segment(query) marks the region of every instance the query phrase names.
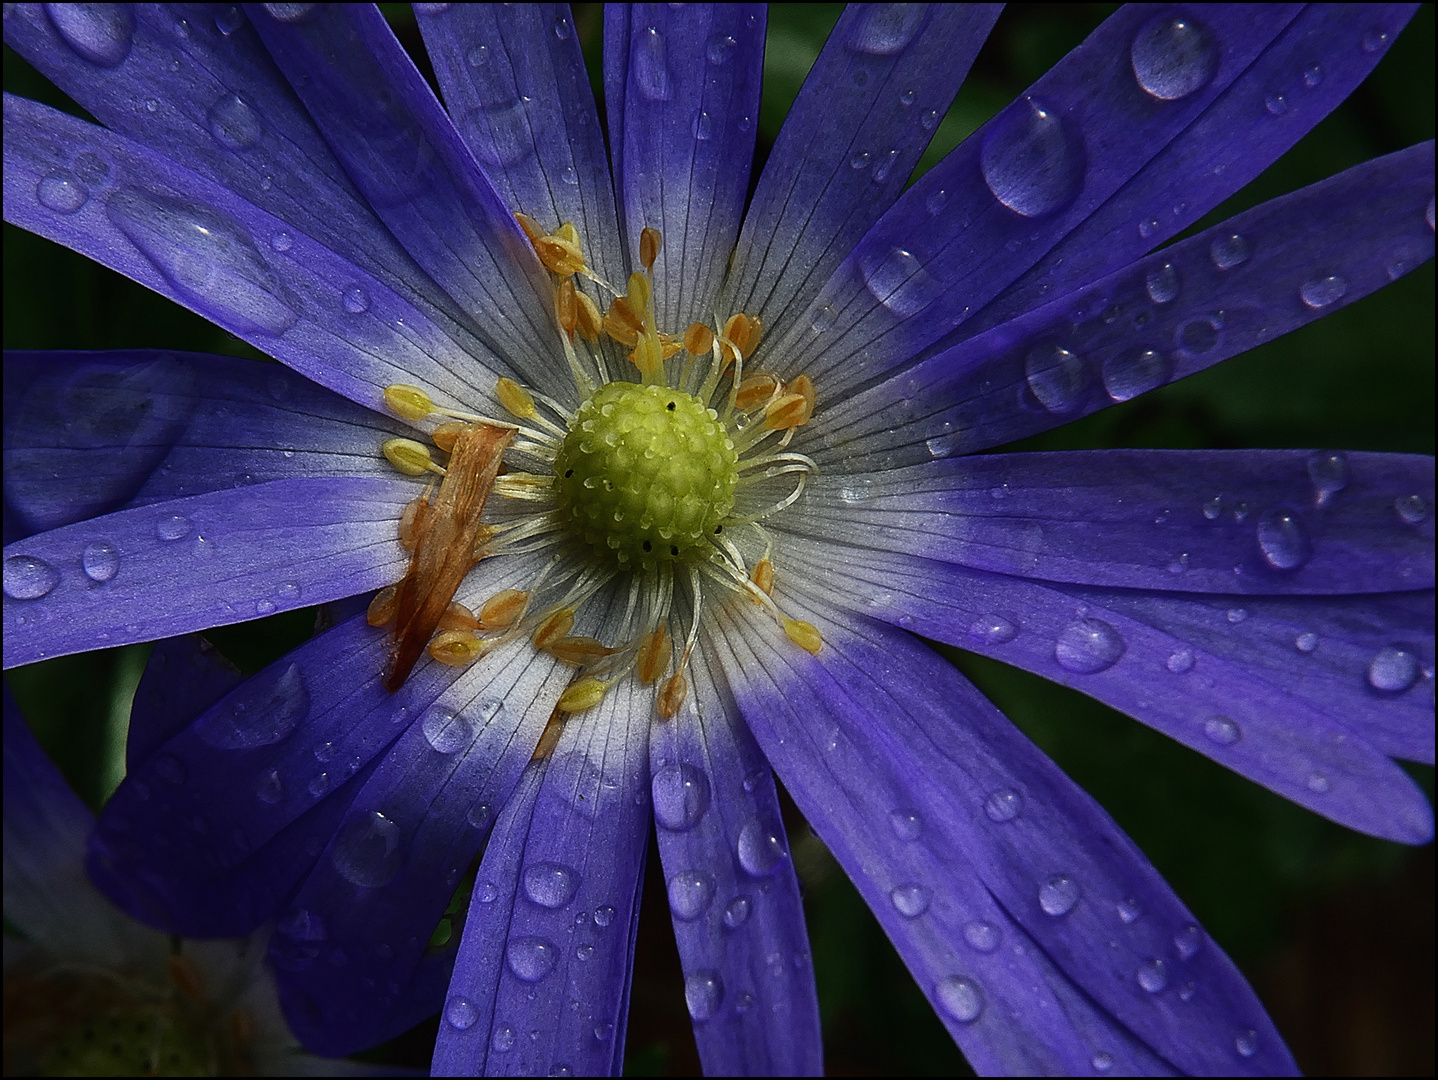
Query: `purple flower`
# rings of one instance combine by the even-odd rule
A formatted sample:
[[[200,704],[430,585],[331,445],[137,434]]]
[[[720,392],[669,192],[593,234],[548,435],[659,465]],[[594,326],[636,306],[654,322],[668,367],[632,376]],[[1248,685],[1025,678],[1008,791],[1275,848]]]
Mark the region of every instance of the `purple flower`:
[[[770,766],[861,891],[969,1061],[981,1072],[1286,1072],[1294,1063],[1241,975],[1113,822],[913,632],[997,658],[1091,694],[1315,812],[1371,834],[1416,844],[1432,835],[1431,808],[1392,757],[1432,762],[1433,459],[1376,453],[1110,451],[989,455],[981,452],[1167,384],[1357,300],[1433,256],[1433,144],[1369,162],[1156,251],[1272,163],[1370,72],[1412,8],[1208,8],[1195,18],[1127,7],[908,190],[903,185],[997,14],[989,8],[878,6],[846,12],[804,86],[746,209],[765,15],[744,7],[611,10],[605,24],[608,153],[569,16],[561,9],[428,5],[416,12],[449,112],[444,112],[375,10],[275,4],[266,10],[13,9],[5,39],[106,127],[6,96],[5,215],[187,305],[315,382],[219,356],[7,356],[6,502],[36,534],[5,549],[6,666],[351,597],[483,553],[444,622],[423,625],[387,594],[179,725],[176,711],[132,731],[131,772],[104,811],[91,851],[91,873],[125,909],[175,933],[237,934],[277,916],[270,950],[291,1024],[311,1048],[336,1053],[378,1042],[441,1010],[435,1072],[611,1072],[621,1063],[639,880],[653,816],[700,1054],[709,1072],[818,1072],[818,1019],[799,898]],[[476,516],[496,421],[518,429],[481,520]],[[454,451],[433,504],[418,503],[430,455],[415,431]],[[387,670],[393,635],[431,654]]]

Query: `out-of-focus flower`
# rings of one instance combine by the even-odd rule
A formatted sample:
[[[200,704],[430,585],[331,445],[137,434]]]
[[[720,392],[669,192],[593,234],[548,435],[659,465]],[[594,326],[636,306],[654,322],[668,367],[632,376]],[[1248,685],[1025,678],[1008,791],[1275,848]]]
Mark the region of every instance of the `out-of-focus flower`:
[[[605,19],[608,154],[566,11],[434,5],[417,10],[447,114],[374,10],[276,4],[266,9],[12,10],[5,38],[109,130],[6,96],[6,215],[187,305],[328,389],[243,361],[175,356],[7,357],[7,501],[39,534],[6,548],[6,663],[161,637],[407,582],[143,749],[102,817],[91,869],[133,913],[177,932],[231,934],[278,915],[271,951],[289,1017],[309,1046],[338,1052],[386,1038],[443,1006],[436,1071],[606,1072],[620,1066],[640,870],[653,817],[701,1056],[711,1072],[817,1071],[818,1020],[798,895],[769,765],[861,890],[955,1039],[981,1072],[1285,1072],[1293,1063],[1245,981],[1114,823],[909,630],[1007,661],[1093,695],[1306,807],[1371,834],[1417,843],[1431,835],[1430,807],[1391,757],[1432,761],[1432,458],[1295,451],[978,454],[1164,385],[1365,296],[1433,255],[1432,143],[1369,162],[1149,255],[1258,174],[1365,77],[1412,9],[1124,9],[914,186],[903,185],[996,15],[987,7],[870,6],[844,15],[784,126],[745,214],[765,22],[751,7],[613,9]],[[434,501],[419,500],[433,463],[415,428],[451,455]]]

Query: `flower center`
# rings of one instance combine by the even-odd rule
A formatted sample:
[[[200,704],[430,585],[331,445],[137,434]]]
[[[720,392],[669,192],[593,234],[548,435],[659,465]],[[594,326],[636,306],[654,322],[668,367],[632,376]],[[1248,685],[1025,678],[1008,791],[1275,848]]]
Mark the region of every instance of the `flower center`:
[[[611,557],[621,568],[653,568],[663,561],[690,562],[706,557],[713,550],[707,538],[720,532],[733,507],[738,476],[736,448],[716,412],[692,394],[663,386],[615,382],[599,387],[575,413],[555,461],[555,496],[560,517],[598,554]]]

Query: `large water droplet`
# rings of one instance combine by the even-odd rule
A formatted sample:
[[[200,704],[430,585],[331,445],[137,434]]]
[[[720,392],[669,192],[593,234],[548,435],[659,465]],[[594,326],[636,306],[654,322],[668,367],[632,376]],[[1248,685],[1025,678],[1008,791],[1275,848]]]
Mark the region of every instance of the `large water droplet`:
[[[666,765],[656,770],[650,784],[656,821],[663,827],[673,831],[685,831],[691,829],[700,821],[710,804],[711,792],[709,781],[701,769],[687,763]]]
[[[17,600],[32,600],[40,598],[51,592],[60,581],[60,574],[50,564],[35,556],[17,554],[6,558],[3,567],[3,592],[7,597]]]
[[[238,698],[219,704],[201,716],[194,726],[195,733],[209,745],[217,749],[250,749],[276,743],[290,735],[309,712],[310,700],[307,682],[298,663],[274,665],[243,685]]]
[[[1028,353],[1025,363],[1026,378],[1030,390],[1041,405],[1053,412],[1066,412],[1077,405],[1087,382],[1088,374],[1086,366],[1076,354],[1058,345],[1050,344],[1036,347]]]
[[[1213,351],[1218,345],[1221,338],[1222,322],[1219,318],[1209,315],[1190,320],[1179,327],[1175,335],[1175,342],[1179,349],[1192,357],[1200,357]]]
[[[1259,1045],[1256,1031],[1249,1029],[1237,1032],[1234,1039],[1235,1050],[1241,1057],[1250,1058],[1256,1054]]]
[[[234,151],[246,149],[258,143],[263,133],[263,125],[257,113],[239,94],[231,92],[222,96],[211,105],[206,115],[207,125],[216,142],[223,148]]]
[[[866,250],[860,256],[859,265],[866,287],[872,296],[890,311],[901,317],[909,317],[935,301],[942,291],[934,279],[909,251],[893,247],[882,255]]]
[[[1036,217],[1056,212],[1073,201],[1083,181],[1085,166],[1082,145],[1068,132],[1060,116],[1033,99],[1026,98],[1013,103],[993,121],[985,134],[980,154],[981,173],[994,197],[1011,210],[1025,217]]]
[[[671,909],[676,918],[685,921],[696,919],[708,909],[714,895],[714,883],[708,875],[693,870],[676,873],[668,882],[668,893]]]
[[[1151,301],[1157,304],[1165,304],[1175,300],[1179,291],[1179,278],[1176,268],[1171,264],[1166,263],[1150,271],[1147,275],[1145,281],[1146,290]]]
[[[398,826],[379,811],[360,811],[349,818],[336,836],[331,850],[331,859],[336,870],[353,884],[368,887],[380,887],[392,881],[398,873],[403,859],[403,839]]]
[[[192,532],[193,526],[189,519],[183,515],[175,514],[168,514],[161,517],[156,524],[156,536],[163,541],[172,542],[184,538]]]
[[[1204,28],[1192,20],[1176,18],[1170,14],[1160,14],[1147,21],[1137,34],[1131,47],[1132,68],[1137,82],[1150,95],[1164,101],[1178,100],[1193,93],[1209,83],[1217,70],[1217,54],[1211,37]]]
[[[737,846],[739,861],[744,870],[752,876],[766,876],[773,873],[788,854],[785,845],[783,827],[777,823],[759,817],[745,825],[741,831]]]
[[[550,909],[557,909],[569,903],[579,887],[579,875],[575,870],[560,863],[545,861],[532,864],[524,869],[523,882],[525,895],[531,902]]]
[[[479,725],[466,715],[456,713],[436,703],[427,709],[421,721],[421,731],[430,746],[439,753],[451,754],[467,748],[472,744],[479,731]]]
[[[552,971],[558,959],[558,950],[553,944],[541,938],[530,936],[523,936],[509,940],[506,950],[506,959],[509,968],[514,975],[526,982],[539,982]]]
[[[1055,644],[1055,658],[1062,668],[1080,674],[1093,674],[1110,668],[1123,656],[1127,646],[1117,629],[1108,623],[1096,618],[1079,618],[1062,630]]]
[[[496,1026],[491,1037],[491,1046],[496,1052],[506,1053],[513,1049],[516,1039],[516,1033],[514,1027],[506,1022]]]
[[[1241,729],[1237,723],[1230,718],[1220,715],[1215,715],[1208,718],[1204,723],[1204,734],[1212,742],[1221,746],[1231,746],[1241,738]]]
[[[113,68],[124,62],[131,50],[136,22],[129,4],[52,3],[43,5],[47,16],[64,42],[81,58],[101,67]]]
[[[483,163],[504,169],[514,166],[534,153],[533,121],[528,110],[532,100],[524,95],[490,102],[468,114],[472,126],[482,133],[475,141],[475,152]]]
[[[246,233],[238,226],[215,211],[149,195],[132,186],[117,190],[105,204],[110,220],[173,287],[182,298],[236,334],[281,335],[294,326],[300,316],[275,293],[277,279]]]
[[[915,918],[927,910],[930,902],[930,892],[921,885],[914,883],[898,885],[890,893],[890,899],[895,909],[906,918]]]
[[[1180,959],[1187,962],[1201,950],[1203,942],[1203,934],[1199,927],[1192,923],[1181,928],[1174,936],[1173,942]]]
[[[1416,494],[1397,498],[1394,503],[1394,508],[1401,520],[1408,524],[1419,524],[1426,520],[1429,514],[1429,510],[1427,500]]]
[[[926,15],[926,6],[922,4],[897,3],[870,5],[860,13],[848,35],[847,44],[852,50],[869,55],[893,55],[902,51],[920,30]]]
[[[939,980],[935,987],[935,995],[942,1010],[951,1018],[961,1023],[971,1023],[980,1016],[984,1008],[985,1001],[979,986],[974,980],[952,975]]]
[[[456,996],[450,999],[445,1008],[445,1017],[449,1024],[460,1030],[467,1030],[475,1023],[479,1015],[478,1009],[469,1001],[465,998]]]
[[[1307,306],[1314,309],[1321,309],[1331,305],[1343,297],[1348,290],[1348,284],[1342,276],[1328,275],[1311,279],[1303,284],[1300,289],[1300,297]]]
[[[1040,908],[1046,914],[1052,917],[1060,917],[1071,911],[1080,898],[1080,891],[1076,882],[1066,875],[1058,875],[1051,878],[1040,887],[1038,897]]]
[[[1296,569],[1310,560],[1313,550],[1308,532],[1294,513],[1274,509],[1267,511],[1260,517],[1257,527],[1257,538],[1262,554],[1269,565],[1275,569],[1286,571]]]
[[[989,819],[997,823],[1003,823],[1015,819],[1022,813],[1023,799],[1019,792],[1007,787],[990,792],[984,802],[985,812]]]
[[[1420,669],[1419,659],[1414,653],[1398,645],[1389,645],[1382,648],[1370,661],[1367,668],[1367,680],[1372,687],[1383,692],[1395,693],[1407,690],[1417,681]]]
[[[726,906],[723,917],[724,925],[730,929],[737,929],[747,921],[751,913],[751,902],[745,896],[737,896]]]
[[[685,980],[685,1000],[689,1013],[694,1020],[700,1022],[710,1019],[718,1012],[722,1004],[724,993],[723,979],[718,972],[712,969],[702,969],[689,974]]]
[[[1247,242],[1241,235],[1234,233],[1220,236],[1211,243],[1209,251],[1210,258],[1216,268],[1222,271],[1226,271],[1247,261],[1250,254]]]
[[[1164,385],[1170,380],[1172,370],[1168,360],[1158,351],[1151,349],[1133,349],[1109,357],[1104,361],[1102,375],[1106,392],[1116,401],[1126,401]]]
[[[41,178],[36,187],[36,197],[43,206],[58,213],[69,214],[76,212],[88,201],[89,191],[81,181],[66,169],[54,169]]]
[[[897,809],[890,812],[889,816],[891,825],[895,834],[900,840],[911,841],[918,839],[923,830],[923,819],[916,811],[901,809]]]
[[[706,55],[710,63],[719,66],[728,62],[736,50],[737,44],[735,37],[725,35],[717,35],[708,42],[706,49]]]
[[[984,614],[975,619],[971,624],[968,632],[971,639],[980,644],[992,645],[1003,644],[1013,640],[1018,635],[1018,628],[1011,620],[999,614]]]
[[[1305,631],[1296,636],[1295,643],[1295,647],[1300,653],[1309,654],[1315,651],[1318,645],[1319,641],[1318,635],[1310,631]]]
[[[1002,935],[999,929],[992,924],[985,921],[977,920],[966,924],[963,929],[964,938],[968,945],[976,951],[983,953],[993,952],[1000,944]]]
[[[613,920],[616,913],[614,907],[607,905],[603,905],[596,908],[593,914],[593,920],[596,926],[602,929],[609,926]]]
[[[1185,648],[1172,653],[1166,661],[1166,668],[1171,672],[1177,674],[1185,674],[1194,667],[1195,659],[1193,652]]]
[[[637,84],[642,93],[652,100],[668,100],[672,94],[669,74],[666,64],[664,39],[656,28],[650,27],[635,35],[632,57]]]
[[[1152,958],[1141,964],[1136,972],[1136,979],[1141,988],[1147,992],[1153,994],[1159,993],[1167,987],[1169,978],[1166,965],[1162,959]]]
[[[1350,481],[1351,474],[1349,465],[1345,455],[1341,453],[1317,452],[1309,456],[1307,464],[1308,472],[1318,496],[1317,501],[1320,506],[1326,504],[1332,496],[1347,487]]]

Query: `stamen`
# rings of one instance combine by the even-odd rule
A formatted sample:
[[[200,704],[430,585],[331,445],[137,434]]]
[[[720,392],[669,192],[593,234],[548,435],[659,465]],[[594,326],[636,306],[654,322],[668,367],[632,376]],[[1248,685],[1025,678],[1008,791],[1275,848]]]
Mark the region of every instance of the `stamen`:
[[[499,630],[506,629],[520,617],[529,602],[531,593],[511,588],[502,590],[491,597],[482,605],[479,614],[479,623],[484,630]]]
[[[536,649],[545,651],[553,644],[568,635],[574,624],[576,611],[573,607],[560,609],[547,616],[533,632],[532,641]]]
[[[662,235],[659,230],[645,225],[641,232],[640,245],[640,261],[646,271],[651,272],[662,244]]]
[[[406,384],[393,384],[384,389],[384,399],[387,407],[400,418],[412,421],[419,421],[435,411],[434,403],[428,394],[421,388]]]
[[[813,407],[812,402],[801,393],[786,393],[769,403],[765,410],[764,425],[767,430],[785,430],[799,427],[809,420]]]
[[[513,415],[521,419],[532,420],[538,416],[534,398],[531,393],[515,381],[506,377],[497,380],[495,392],[500,404]]]
[[[557,709],[565,713],[572,714],[585,711],[594,707],[600,703],[610,687],[611,683],[592,677],[585,677],[574,683],[564,691],[559,700]]]
[[[442,631],[449,630],[462,630],[473,631],[479,629],[479,621],[471,609],[457,601],[451,601],[446,610],[441,616],[437,628]]]
[[[751,572],[751,578],[754,584],[768,596],[772,596],[775,573],[772,561],[766,556],[757,562]]]
[[[367,608],[366,618],[369,625],[375,627],[382,627],[390,624],[395,620],[398,604],[398,583],[380,589]]]
[[[487,641],[469,630],[447,630],[435,635],[429,644],[427,650],[429,655],[438,662],[451,666],[463,666],[471,663],[483,656],[491,646]]]
[[[802,620],[784,618],[783,627],[787,637],[793,642],[813,655],[817,655],[822,647],[822,638],[818,630],[812,624]]]
[[[429,491],[407,503],[401,517],[399,527],[399,539],[402,546],[406,551],[413,552],[419,541],[429,509]]]
[[[561,283],[557,292],[557,308],[559,323],[572,342],[577,324],[577,308],[576,291],[572,278],[566,278]]]
[[[753,410],[772,398],[779,388],[779,382],[774,376],[762,373],[745,377],[738,386],[734,400],[735,407],[745,411]]]
[[[532,756],[532,760],[543,760],[548,758],[552,753],[558,742],[564,726],[564,715],[557,703],[537,744]]]
[[[602,327],[605,333],[620,344],[633,347],[636,343],[643,324],[643,317],[636,313],[628,298],[624,296],[618,296],[610,303],[608,311],[603,320]]]
[[[603,327],[603,321],[595,301],[583,292],[576,290],[575,298],[576,302],[575,325],[580,336],[583,340],[591,342],[597,339]]]
[[[746,358],[752,355],[760,342],[763,331],[762,321],[759,317],[747,315],[741,312],[730,316],[725,323],[722,337],[734,346],[742,357]]]
[[[548,649],[549,654],[563,663],[579,667],[586,667],[605,657],[612,655],[620,650],[606,646],[595,638],[586,636],[569,636],[551,644]]]
[[[396,469],[405,475],[419,476],[427,472],[433,472],[441,476],[445,476],[445,470],[432,462],[429,450],[422,444],[411,439],[396,438],[385,441],[382,445],[382,453]]]
[[[714,339],[713,331],[703,323],[695,322],[690,325],[683,336],[683,348],[692,355],[702,355],[711,351]]]
[[[688,687],[682,671],[678,671],[664,681],[656,697],[656,712],[665,720],[672,719],[682,706],[687,696]]]
[[[642,638],[636,654],[636,675],[642,685],[652,685],[662,674],[669,661],[671,645],[669,631],[662,624]]]

